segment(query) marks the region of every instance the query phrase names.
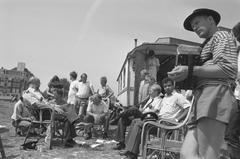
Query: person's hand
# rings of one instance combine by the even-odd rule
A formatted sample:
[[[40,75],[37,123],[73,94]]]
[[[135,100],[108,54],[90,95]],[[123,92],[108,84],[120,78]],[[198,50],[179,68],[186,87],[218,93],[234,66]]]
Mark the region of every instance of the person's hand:
[[[182,81],[187,78],[188,74],[188,66],[179,66],[175,67],[171,72],[168,72],[168,77],[175,81],[180,82],[178,81]]]

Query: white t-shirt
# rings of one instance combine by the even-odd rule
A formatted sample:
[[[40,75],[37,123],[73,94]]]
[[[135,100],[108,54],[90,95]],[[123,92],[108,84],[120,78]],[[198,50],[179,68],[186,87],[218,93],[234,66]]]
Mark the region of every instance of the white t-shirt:
[[[162,101],[160,110],[159,115],[161,118],[170,119],[175,118],[182,109],[186,109],[186,108],[190,107],[190,103],[182,94],[175,92],[173,92],[172,95],[169,96],[165,95]]]
[[[77,84],[78,86],[79,81],[75,80],[73,81],[72,81],[69,87],[68,98],[67,103],[71,104],[75,104],[75,100],[76,94],[78,91],[77,86],[78,88]]]
[[[11,119],[16,120],[20,119],[22,117],[29,117],[31,116],[28,110],[24,105],[20,99],[16,104],[15,102],[13,113],[11,117]]]
[[[78,92],[76,94],[77,97],[82,98],[87,98],[91,96],[92,94],[93,93],[94,93],[93,85],[89,82],[84,83],[82,82],[78,82],[77,86]]]
[[[108,111],[108,107],[105,102],[101,101],[100,104],[96,105],[91,101],[90,100],[87,108],[87,112],[90,112],[96,114],[100,114],[98,115],[105,113],[109,112]]]

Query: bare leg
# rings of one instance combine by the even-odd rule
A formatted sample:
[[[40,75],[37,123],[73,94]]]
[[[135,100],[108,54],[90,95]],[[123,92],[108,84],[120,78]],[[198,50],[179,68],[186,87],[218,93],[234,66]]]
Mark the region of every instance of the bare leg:
[[[222,122],[213,119],[207,118],[203,118],[198,121],[197,130],[197,140],[199,144],[199,154],[205,159],[218,159],[221,146],[224,140],[224,136],[226,125]]]
[[[183,144],[181,150],[181,159],[200,159],[198,150],[197,133],[197,129],[195,128],[193,129],[191,129],[188,131]]]

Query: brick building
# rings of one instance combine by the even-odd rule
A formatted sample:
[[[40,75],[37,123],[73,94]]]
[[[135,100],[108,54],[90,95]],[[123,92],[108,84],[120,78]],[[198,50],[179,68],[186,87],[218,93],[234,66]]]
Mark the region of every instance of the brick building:
[[[23,90],[27,88],[27,83],[30,77],[34,75],[26,68],[25,67],[25,63],[21,63],[19,62],[17,67],[10,69],[0,68],[0,99],[5,99],[5,100],[9,99],[14,96],[19,96],[22,92]]]

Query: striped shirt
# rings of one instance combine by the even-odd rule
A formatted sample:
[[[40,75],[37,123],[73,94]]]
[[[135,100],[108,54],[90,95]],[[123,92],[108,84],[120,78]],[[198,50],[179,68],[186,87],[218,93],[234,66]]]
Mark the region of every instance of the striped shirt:
[[[201,54],[201,61],[206,61],[202,64],[203,66],[210,65],[218,65],[221,70],[227,75],[228,79],[220,78],[214,78],[216,79],[210,78],[198,78],[197,86],[201,86],[206,84],[217,83],[222,83],[228,85],[232,83],[235,79],[237,75],[238,64],[237,63],[237,49],[235,41],[233,35],[226,31],[217,31],[210,39],[203,48]]]

